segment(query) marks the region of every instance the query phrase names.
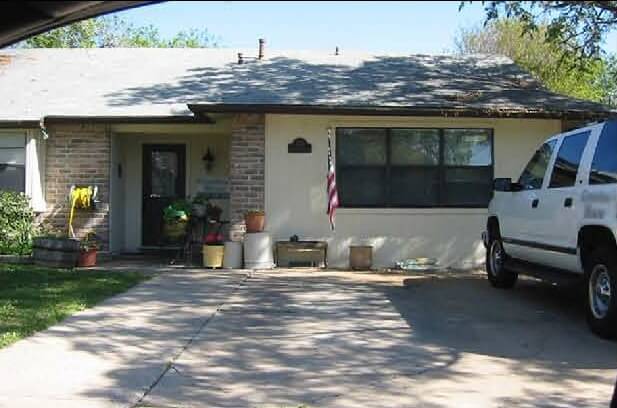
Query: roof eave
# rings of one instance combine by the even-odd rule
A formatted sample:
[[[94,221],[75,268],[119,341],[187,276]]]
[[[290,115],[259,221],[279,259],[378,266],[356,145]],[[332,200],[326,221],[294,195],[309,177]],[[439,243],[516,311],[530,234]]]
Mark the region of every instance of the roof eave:
[[[349,106],[327,105],[271,104],[188,104],[188,108],[197,115],[209,113],[254,113],[344,115],[385,116],[419,116],[442,117],[511,118],[556,119],[567,119],[571,120],[584,119],[602,119],[617,116],[617,111],[593,111],[571,110],[562,111],[550,110],[473,108],[467,107],[403,107],[381,106]]]

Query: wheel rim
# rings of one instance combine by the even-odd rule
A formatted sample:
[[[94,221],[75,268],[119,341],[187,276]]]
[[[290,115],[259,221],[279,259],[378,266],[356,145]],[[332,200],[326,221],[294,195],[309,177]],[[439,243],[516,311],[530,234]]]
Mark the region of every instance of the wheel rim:
[[[612,290],[609,272],[607,267],[601,264],[595,266],[592,271],[589,281],[589,298],[591,310],[596,319],[601,319],[605,318],[609,311],[611,302]]]
[[[490,253],[490,268],[489,273],[493,275],[493,276],[497,276],[501,271],[503,266],[504,260],[504,253],[503,248],[500,241],[494,241],[491,246]]]

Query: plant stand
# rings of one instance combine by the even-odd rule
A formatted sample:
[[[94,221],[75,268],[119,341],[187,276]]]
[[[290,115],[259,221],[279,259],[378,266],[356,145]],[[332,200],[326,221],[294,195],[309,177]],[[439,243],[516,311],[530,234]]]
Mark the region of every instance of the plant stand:
[[[80,240],[69,238],[35,238],[33,244],[33,259],[35,264],[39,265],[66,268],[72,268],[77,265],[80,252]]]

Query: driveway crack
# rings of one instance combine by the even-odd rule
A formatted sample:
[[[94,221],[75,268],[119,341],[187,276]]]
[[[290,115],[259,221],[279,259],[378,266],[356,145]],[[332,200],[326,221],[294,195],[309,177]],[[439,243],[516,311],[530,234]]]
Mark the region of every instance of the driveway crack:
[[[235,286],[228,295],[225,300],[218,304],[214,312],[202,321],[196,332],[189,338],[178,352],[168,361],[163,370],[151,384],[146,389],[142,396],[133,404],[129,407],[134,408],[140,407],[145,399],[160,382],[171,369],[181,375],[174,364],[181,356],[192,344],[197,337],[204,331],[209,324],[219,313],[228,302],[229,297],[235,294],[245,283],[252,275],[248,272]]]

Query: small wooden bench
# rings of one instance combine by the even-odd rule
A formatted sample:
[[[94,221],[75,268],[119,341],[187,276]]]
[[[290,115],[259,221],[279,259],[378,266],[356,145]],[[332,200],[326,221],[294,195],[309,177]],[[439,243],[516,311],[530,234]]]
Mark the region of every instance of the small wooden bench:
[[[277,241],[275,251],[276,261],[277,267],[312,267],[327,268],[327,242],[323,241]]]

